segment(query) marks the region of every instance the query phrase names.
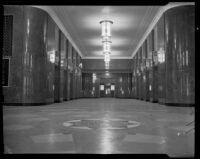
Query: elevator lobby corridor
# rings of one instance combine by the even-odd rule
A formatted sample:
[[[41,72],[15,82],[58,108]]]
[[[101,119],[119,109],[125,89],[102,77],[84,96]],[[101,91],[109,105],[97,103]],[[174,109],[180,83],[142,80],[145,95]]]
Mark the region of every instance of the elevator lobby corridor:
[[[131,99],[101,98],[94,99],[81,99],[60,103],[56,103],[44,106],[28,106],[23,107],[11,106],[3,107],[4,137],[4,143],[5,153],[61,153],[96,154],[151,154],[166,154],[171,157],[194,156],[194,108],[188,107],[172,107],[163,105],[156,103],[152,103]]]
[[[3,5],[3,17],[2,78],[2,91],[1,100],[3,111],[3,128],[3,155],[8,156],[16,156],[8,154],[57,154],[64,154],[78,156],[73,154],[101,154],[98,156],[111,156],[109,154],[149,154],[165,154],[171,157],[188,157],[192,158],[196,156],[195,145],[197,139],[195,135],[195,122],[196,96],[195,92],[196,84],[195,61],[196,57],[195,36],[199,31],[199,26],[196,26],[195,19],[199,19],[195,14],[196,2],[170,2],[156,5],[147,3],[148,4],[134,5],[75,5],[15,5],[7,4]],[[136,156],[128,159],[138,159]]]

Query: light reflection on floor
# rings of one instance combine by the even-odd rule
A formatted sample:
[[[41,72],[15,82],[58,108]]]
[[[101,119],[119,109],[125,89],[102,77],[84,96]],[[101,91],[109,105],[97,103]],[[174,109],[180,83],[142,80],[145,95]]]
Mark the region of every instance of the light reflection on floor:
[[[24,107],[14,106],[3,106],[4,137],[5,153],[93,153],[97,154],[128,153],[166,153],[171,157],[194,156],[194,136],[195,132],[194,123],[194,108],[184,107],[172,107],[131,99],[99,98],[101,99],[81,99],[68,102],[53,104],[41,107],[39,106]]]
[[[111,154],[113,150],[112,139],[111,141],[112,137],[112,132],[108,130],[104,129],[102,129],[100,134],[101,134],[100,146],[101,148],[100,153],[105,154]]]

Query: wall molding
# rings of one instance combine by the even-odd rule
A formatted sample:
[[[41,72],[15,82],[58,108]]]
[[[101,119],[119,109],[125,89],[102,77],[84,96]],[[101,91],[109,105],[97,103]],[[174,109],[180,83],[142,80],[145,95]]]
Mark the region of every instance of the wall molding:
[[[168,10],[172,8],[187,5],[195,5],[195,2],[170,2],[170,3],[160,8],[155,16],[147,29],[143,35],[141,39],[130,57],[111,57],[111,59],[132,59],[135,55],[138,50],[142,45],[145,40],[149,34],[155,26],[163,14]],[[57,16],[56,14],[50,7],[46,6],[34,6],[36,5],[30,7],[32,7],[39,8],[46,11],[52,18],[58,26],[59,28],[64,34],[71,43],[73,47],[77,50],[78,54],[83,58],[81,59],[103,59],[103,57],[87,56],[84,57],[78,46],[77,46],[68,32],[64,26],[61,21]]]
[[[83,68],[82,73],[95,73],[93,72],[98,73],[106,73],[104,72],[109,71],[109,73],[132,73],[132,70],[130,69],[116,69],[118,70],[114,69],[108,69],[110,70],[102,69],[97,69],[99,70],[95,69],[84,69]]]
[[[100,57],[88,56],[90,57],[86,56],[88,57],[84,57],[81,59],[102,59],[103,61],[104,57]],[[113,59],[132,59],[132,57],[110,57],[111,61]]]
[[[195,5],[195,3],[193,2],[172,2],[160,8],[155,16],[147,29],[142,38],[139,42],[136,48],[133,52],[131,58],[133,58],[139,49],[142,45],[145,40],[149,34],[153,29],[163,14],[168,10],[172,8],[186,5]]]
[[[64,34],[70,42],[72,45],[76,50],[81,57],[83,57],[83,55],[79,48],[78,47],[75,43],[72,38],[68,32],[65,28],[63,24],[59,18],[58,18],[56,14],[50,7],[46,6],[30,6],[33,7],[38,8],[43,10],[47,12],[57,25],[59,28]]]

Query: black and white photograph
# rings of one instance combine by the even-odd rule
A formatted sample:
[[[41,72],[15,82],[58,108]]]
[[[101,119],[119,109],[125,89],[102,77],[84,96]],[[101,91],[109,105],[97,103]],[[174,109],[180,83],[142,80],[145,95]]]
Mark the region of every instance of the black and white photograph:
[[[2,59],[2,105],[3,154],[96,154],[101,155],[124,154],[163,154],[169,157],[195,157],[195,32],[199,30],[195,25],[195,2],[167,2],[166,4],[150,5],[54,5],[12,5],[8,4],[2,5],[3,10]]]

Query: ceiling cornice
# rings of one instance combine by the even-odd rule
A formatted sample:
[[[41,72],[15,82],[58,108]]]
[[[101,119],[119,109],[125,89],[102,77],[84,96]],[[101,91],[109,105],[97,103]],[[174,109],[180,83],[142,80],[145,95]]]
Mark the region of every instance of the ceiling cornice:
[[[70,42],[74,48],[75,48],[79,55],[83,58],[83,54],[82,53],[78,47],[75,43],[74,41],[68,32],[65,28],[63,24],[60,19],[59,19],[54,11],[54,9],[53,11],[50,7],[46,6],[33,6],[31,7],[39,8],[46,11],[51,17],[57,25],[59,28],[64,34]]]
[[[139,48],[140,48],[147,37],[157,23],[163,14],[163,13],[172,8],[185,5],[195,5],[195,3],[193,2],[172,2],[168,4],[167,5],[160,8],[157,13],[153,19],[151,23],[144,34],[142,38],[138,44],[131,57],[132,59],[134,56],[137,52]]]
[[[154,17],[146,31],[143,35],[141,39],[130,57],[113,57],[110,59],[132,59],[135,55],[138,50],[141,46],[149,34],[155,26],[163,14],[165,12],[169,9],[180,6],[187,5],[195,5],[195,2],[172,2],[160,8]],[[60,29],[71,43],[74,48],[76,49],[80,56],[84,59],[104,59],[103,57],[99,57],[91,56],[84,57],[78,46],[76,44],[68,32],[65,28],[63,24],[59,18],[58,17],[56,13],[50,7],[46,6],[31,6],[34,7],[39,8],[46,11],[52,18],[58,26]]]
[[[104,59],[104,57],[100,57],[88,56],[90,57],[86,56],[88,57],[84,57],[81,59]],[[113,59],[132,59],[132,57],[111,57],[111,61]]]

